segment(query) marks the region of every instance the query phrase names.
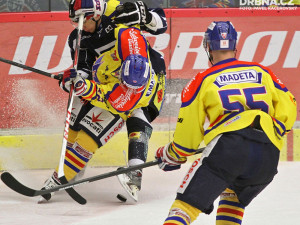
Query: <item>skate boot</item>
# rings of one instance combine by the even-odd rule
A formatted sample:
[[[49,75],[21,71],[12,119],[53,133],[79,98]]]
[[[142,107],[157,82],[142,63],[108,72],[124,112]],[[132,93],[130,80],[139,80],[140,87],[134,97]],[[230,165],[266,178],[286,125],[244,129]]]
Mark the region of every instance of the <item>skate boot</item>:
[[[54,171],[53,175],[47,180],[46,180],[42,189],[41,190],[49,189],[55,187],[59,185],[61,185],[61,183],[58,178],[58,175],[56,171]],[[54,194],[54,192],[52,193],[42,195],[38,201],[38,204],[48,202]]]
[[[120,183],[132,199],[137,202],[138,200],[138,191],[142,190],[141,189],[142,173],[142,171],[140,170],[136,170],[134,171],[130,171],[130,172],[118,175],[117,176]],[[118,170],[120,169],[122,168],[118,168]]]

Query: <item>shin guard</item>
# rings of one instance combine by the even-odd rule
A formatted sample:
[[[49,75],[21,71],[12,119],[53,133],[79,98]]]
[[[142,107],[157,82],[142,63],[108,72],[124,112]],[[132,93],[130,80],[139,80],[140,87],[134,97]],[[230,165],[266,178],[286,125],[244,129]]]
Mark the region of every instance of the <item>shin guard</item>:
[[[129,143],[128,150],[128,155],[129,165],[134,165],[142,163],[146,161],[148,150],[148,142],[151,136],[152,132],[152,126],[147,122],[139,118],[135,117],[132,117],[128,119],[126,123],[128,132]]]

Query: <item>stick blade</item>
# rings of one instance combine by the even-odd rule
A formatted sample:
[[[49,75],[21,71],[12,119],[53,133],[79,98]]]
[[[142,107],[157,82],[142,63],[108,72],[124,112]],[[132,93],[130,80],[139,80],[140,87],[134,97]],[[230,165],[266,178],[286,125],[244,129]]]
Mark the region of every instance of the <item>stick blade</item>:
[[[1,179],[3,182],[5,184],[11,189],[20,194],[31,197],[36,196],[36,192],[35,190],[25,186],[22,184],[14,177],[8,172],[3,172],[1,175]]]
[[[72,188],[67,188],[69,189],[65,189],[65,190],[73,200],[74,200],[78,203],[82,205],[85,205],[87,203],[86,199],[82,197],[79,193]],[[58,179],[60,180],[62,184],[67,184],[68,182],[66,178],[64,177],[66,176],[63,176]]]

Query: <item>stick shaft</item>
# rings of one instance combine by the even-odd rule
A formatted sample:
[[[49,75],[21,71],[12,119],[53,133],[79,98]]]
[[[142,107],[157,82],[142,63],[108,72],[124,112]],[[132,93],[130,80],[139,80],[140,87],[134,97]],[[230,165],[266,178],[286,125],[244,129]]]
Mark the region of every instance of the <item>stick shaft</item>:
[[[57,75],[46,72],[35,68],[24,65],[7,59],[1,58],[3,57],[0,57],[0,61],[11,65],[25,69],[42,75],[55,79],[60,80],[60,77]]]

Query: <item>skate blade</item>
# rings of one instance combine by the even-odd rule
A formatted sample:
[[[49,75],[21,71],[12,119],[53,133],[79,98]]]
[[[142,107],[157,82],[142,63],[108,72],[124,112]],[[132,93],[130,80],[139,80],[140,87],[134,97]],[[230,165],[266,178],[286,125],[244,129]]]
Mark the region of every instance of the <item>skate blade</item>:
[[[131,199],[133,199],[136,203],[138,200],[138,191],[139,191],[136,185],[130,185],[129,187],[128,183],[127,185],[128,179],[125,178],[124,174],[119,174],[121,175],[117,175],[117,177],[120,183],[127,193]]]

